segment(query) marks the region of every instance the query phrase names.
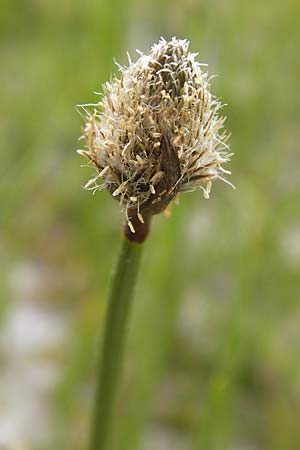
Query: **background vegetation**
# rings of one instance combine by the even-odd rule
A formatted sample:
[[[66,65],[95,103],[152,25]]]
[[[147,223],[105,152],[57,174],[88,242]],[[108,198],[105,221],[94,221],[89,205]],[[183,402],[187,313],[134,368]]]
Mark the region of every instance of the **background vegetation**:
[[[145,251],[131,325],[114,450],[296,450],[300,448],[299,418],[300,414],[300,294],[299,124],[300,114],[299,75],[300,10],[298,1],[178,0],[91,0],[87,2],[76,0],[3,0],[1,4],[1,92],[0,265],[1,324],[0,333],[0,448],[4,450],[20,448],[38,450],[63,449],[84,450],[94,384],[94,367],[98,336],[102,328],[109,275],[119,244],[119,231],[122,220],[117,204],[104,192],[93,196],[80,188],[91,173],[90,168],[79,168],[83,160],[75,154],[82,122],[73,105],[95,100],[94,94],[116,69],[112,57],[126,64],[126,50],[146,49],[161,37],[185,37],[191,41],[191,50],[199,52],[199,59],[209,63],[209,72],[218,76],[213,82],[214,91],[226,101],[227,126],[232,132],[231,143],[235,156],[231,166],[236,192],[221,183],[214,183],[211,201],[205,201],[200,193],[182,195],[180,206],[172,206],[172,218],[156,217]]]

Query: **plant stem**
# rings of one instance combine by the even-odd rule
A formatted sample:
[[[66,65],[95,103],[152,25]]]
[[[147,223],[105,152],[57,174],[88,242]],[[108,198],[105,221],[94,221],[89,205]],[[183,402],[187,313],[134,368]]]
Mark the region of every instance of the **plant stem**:
[[[106,320],[100,365],[98,373],[98,378],[95,399],[95,405],[91,436],[90,450],[108,450],[109,442],[111,435],[114,411],[118,382],[121,375],[124,349],[130,306],[132,302],[134,288],[140,261],[141,252],[143,245],[132,242],[124,237],[115,272],[113,273]]]

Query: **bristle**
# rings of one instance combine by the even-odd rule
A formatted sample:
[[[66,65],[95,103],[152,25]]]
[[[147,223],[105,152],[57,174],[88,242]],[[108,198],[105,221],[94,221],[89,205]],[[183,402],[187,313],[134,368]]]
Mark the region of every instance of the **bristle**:
[[[219,179],[231,185],[229,181],[222,177],[222,173],[231,174],[221,166],[230,160],[231,153],[227,142],[229,135],[224,129],[225,117],[219,116],[219,111],[223,105],[210,91],[210,78],[204,68],[205,64],[196,61],[197,54],[189,52],[189,41],[173,37],[169,42],[162,38],[154,45],[146,55],[140,52],[137,61],[133,63],[128,53],[128,68],[117,64],[121,74],[120,78],[113,78],[103,86],[103,97],[100,102],[80,106],[87,122],[82,134],[86,142],[86,150],[76,150],[81,155],[86,156],[97,169],[97,176],[86,183],[85,187],[95,191],[104,187],[119,201],[125,213],[135,208],[138,219],[143,224],[145,209],[148,215],[157,213],[166,209],[169,203],[180,192],[192,191],[198,188],[202,189],[204,198],[209,199],[213,180]],[[95,181],[100,177],[103,183],[99,187]],[[133,224],[128,220],[128,226],[132,232]]]

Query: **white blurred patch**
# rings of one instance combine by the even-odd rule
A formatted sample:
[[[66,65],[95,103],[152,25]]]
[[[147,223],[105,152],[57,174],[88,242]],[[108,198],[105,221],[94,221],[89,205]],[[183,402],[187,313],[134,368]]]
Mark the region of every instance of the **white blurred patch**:
[[[300,269],[300,224],[293,224],[288,227],[282,231],[279,241],[279,245],[280,251],[286,263],[288,263],[291,267]]]
[[[0,354],[2,365],[0,376],[0,449],[15,450],[25,450],[37,445],[45,444],[49,438],[51,431],[51,410],[50,397],[60,374],[60,366],[54,355],[58,352],[68,332],[68,322],[66,316],[59,307],[49,307],[42,301],[37,300],[43,289],[43,285],[48,281],[44,271],[37,264],[28,263],[18,265],[13,272],[10,279],[11,283],[12,300],[10,309],[7,313],[0,335]]]
[[[142,450],[185,450],[187,447],[187,443],[184,435],[175,430],[166,427],[155,425],[157,426],[152,425],[145,434],[144,438],[144,442],[142,446]]]
[[[57,346],[64,337],[65,321],[64,317],[55,310],[36,305],[16,304],[11,308],[10,313],[6,321],[1,337],[1,347],[8,352],[10,352],[10,357],[14,359],[14,355],[19,354],[26,358],[32,354],[45,350],[49,347]]]

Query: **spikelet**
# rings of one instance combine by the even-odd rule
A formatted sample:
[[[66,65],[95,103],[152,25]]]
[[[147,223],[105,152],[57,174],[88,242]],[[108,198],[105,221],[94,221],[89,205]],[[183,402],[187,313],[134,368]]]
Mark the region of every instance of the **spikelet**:
[[[92,105],[81,105],[85,113],[86,123],[83,134],[87,148],[79,151],[96,167],[97,175],[87,182],[85,187],[94,191],[105,187],[122,205],[131,234],[136,231],[134,223],[144,223],[146,219],[166,209],[170,201],[180,192],[192,191],[199,187],[203,192],[204,198],[209,198],[212,180],[220,179],[230,184],[223,176],[229,172],[222,167],[231,157],[227,143],[228,135],[223,128],[225,119],[218,114],[222,105],[211,93],[207,72],[202,70],[203,65],[195,60],[197,55],[188,51],[189,41],[175,38],[168,42],[161,38],[157,44],[153,45],[148,54],[137,52],[141,55],[136,62],[131,62],[130,56],[128,68],[118,65],[121,75],[104,85],[102,98],[99,103]]]

